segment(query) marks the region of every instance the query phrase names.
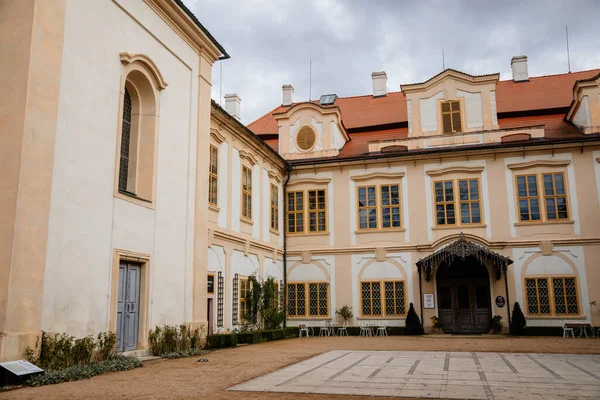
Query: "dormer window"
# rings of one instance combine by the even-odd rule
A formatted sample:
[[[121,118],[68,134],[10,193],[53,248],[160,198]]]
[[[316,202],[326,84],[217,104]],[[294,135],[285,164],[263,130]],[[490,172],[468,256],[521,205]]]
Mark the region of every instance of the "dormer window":
[[[311,127],[307,126],[303,126],[299,131],[297,135],[297,140],[296,138],[298,148],[303,151],[307,151],[313,148],[316,140],[316,136],[315,132]]]
[[[453,133],[457,133],[462,131],[461,126],[461,122],[460,101],[447,101],[441,103],[442,114],[443,130],[443,134]]]

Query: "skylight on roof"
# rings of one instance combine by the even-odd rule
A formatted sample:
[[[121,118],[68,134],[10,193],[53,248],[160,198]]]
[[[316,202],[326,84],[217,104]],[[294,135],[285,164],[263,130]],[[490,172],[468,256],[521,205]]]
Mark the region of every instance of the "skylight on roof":
[[[329,105],[334,104],[335,100],[338,98],[336,94],[326,94],[328,95],[323,95],[320,97],[319,104],[322,105]]]

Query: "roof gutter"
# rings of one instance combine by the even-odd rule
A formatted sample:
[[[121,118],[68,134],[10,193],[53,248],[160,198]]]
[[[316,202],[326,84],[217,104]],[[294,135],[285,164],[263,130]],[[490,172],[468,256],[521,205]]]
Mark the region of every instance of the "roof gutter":
[[[526,142],[515,142],[493,145],[480,145],[446,148],[421,150],[398,153],[379,153],[367,154],[345,158],[338,158],[295,160],[291,163],[293,167],[306,165],[329,164],[337,164],[368,160],[383,159],[407,158],[416,156],[437,154],[454,153],[466,151],[483,150],[489,150],[530,147],[563,144],[581,143],[596,142],[600,142],[600,134],[596,134],[574,139],[561,139]]]

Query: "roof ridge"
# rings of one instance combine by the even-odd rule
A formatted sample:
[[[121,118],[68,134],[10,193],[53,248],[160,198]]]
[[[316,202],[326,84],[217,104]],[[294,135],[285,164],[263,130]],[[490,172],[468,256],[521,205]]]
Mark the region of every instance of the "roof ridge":
[[[595,71],[600,71],[600,68],[595,68],[591,69],[572,72],[563,73],[559,73],[546,75],[535,76],[529,77],[529,80],[542,78],[546,78],[560,76],[567,76],[569,75],[583,73]],[[512,79],[508,79],[504,80],[500,80],[500,82],[509,82],[514,80]]]

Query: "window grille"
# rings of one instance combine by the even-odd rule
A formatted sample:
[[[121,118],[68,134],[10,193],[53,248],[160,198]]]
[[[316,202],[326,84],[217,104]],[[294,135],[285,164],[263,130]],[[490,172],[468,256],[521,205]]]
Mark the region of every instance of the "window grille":
[[[280,312],[283,312],[284,302],[284,284],[283,280],[280,280],[279,285],[279,289],[278,298],[279,302],[278,307]]]
[[[393,281],[391,282],[384,282],[385,292],[385,315],[405,315],[405,307],[404,282],[398,281]]]
[[[232,304],[232,324],[237,326],[238,322],[238,274],[235,274],[234,278],[233,279],[233,286],[232,295],[233,299]]]
[[[288,315],[293,317],[298,316],[306,316],[306,285],[303,283],[288,283],[288,303],[287,307],[288,311]]]
[[[119,174],[119,183],[118,188],[121,190],[128,191],[129,158],[131,129],[132,113],[132,103],[129,91],[125,89],[123,108],[121,142]]]
[[[574,277],[566,278],[561,277],[559,278],[552,278],[553,289],[555,310],[555,314],[560,315],[579,315],[576,282]]]
[[[361,310],[363,316],[397,316],[406,314],[405,295],[405,281],[384,281],[382,282],[361,282]]]
[[[224,319],[223,315],[224,309],[224,280],[222,274],[222,272],[218,272],[217,303],[217,327],[223,327],[224,323]]]
[[[328,283],[310,283],[309,286],[309,316],[328,316]]]
[[[548,279],[546,278],[527,278],[525,281],[526,286],[527,308],[528,315],[537,315],[550,314],[550,305]]]

